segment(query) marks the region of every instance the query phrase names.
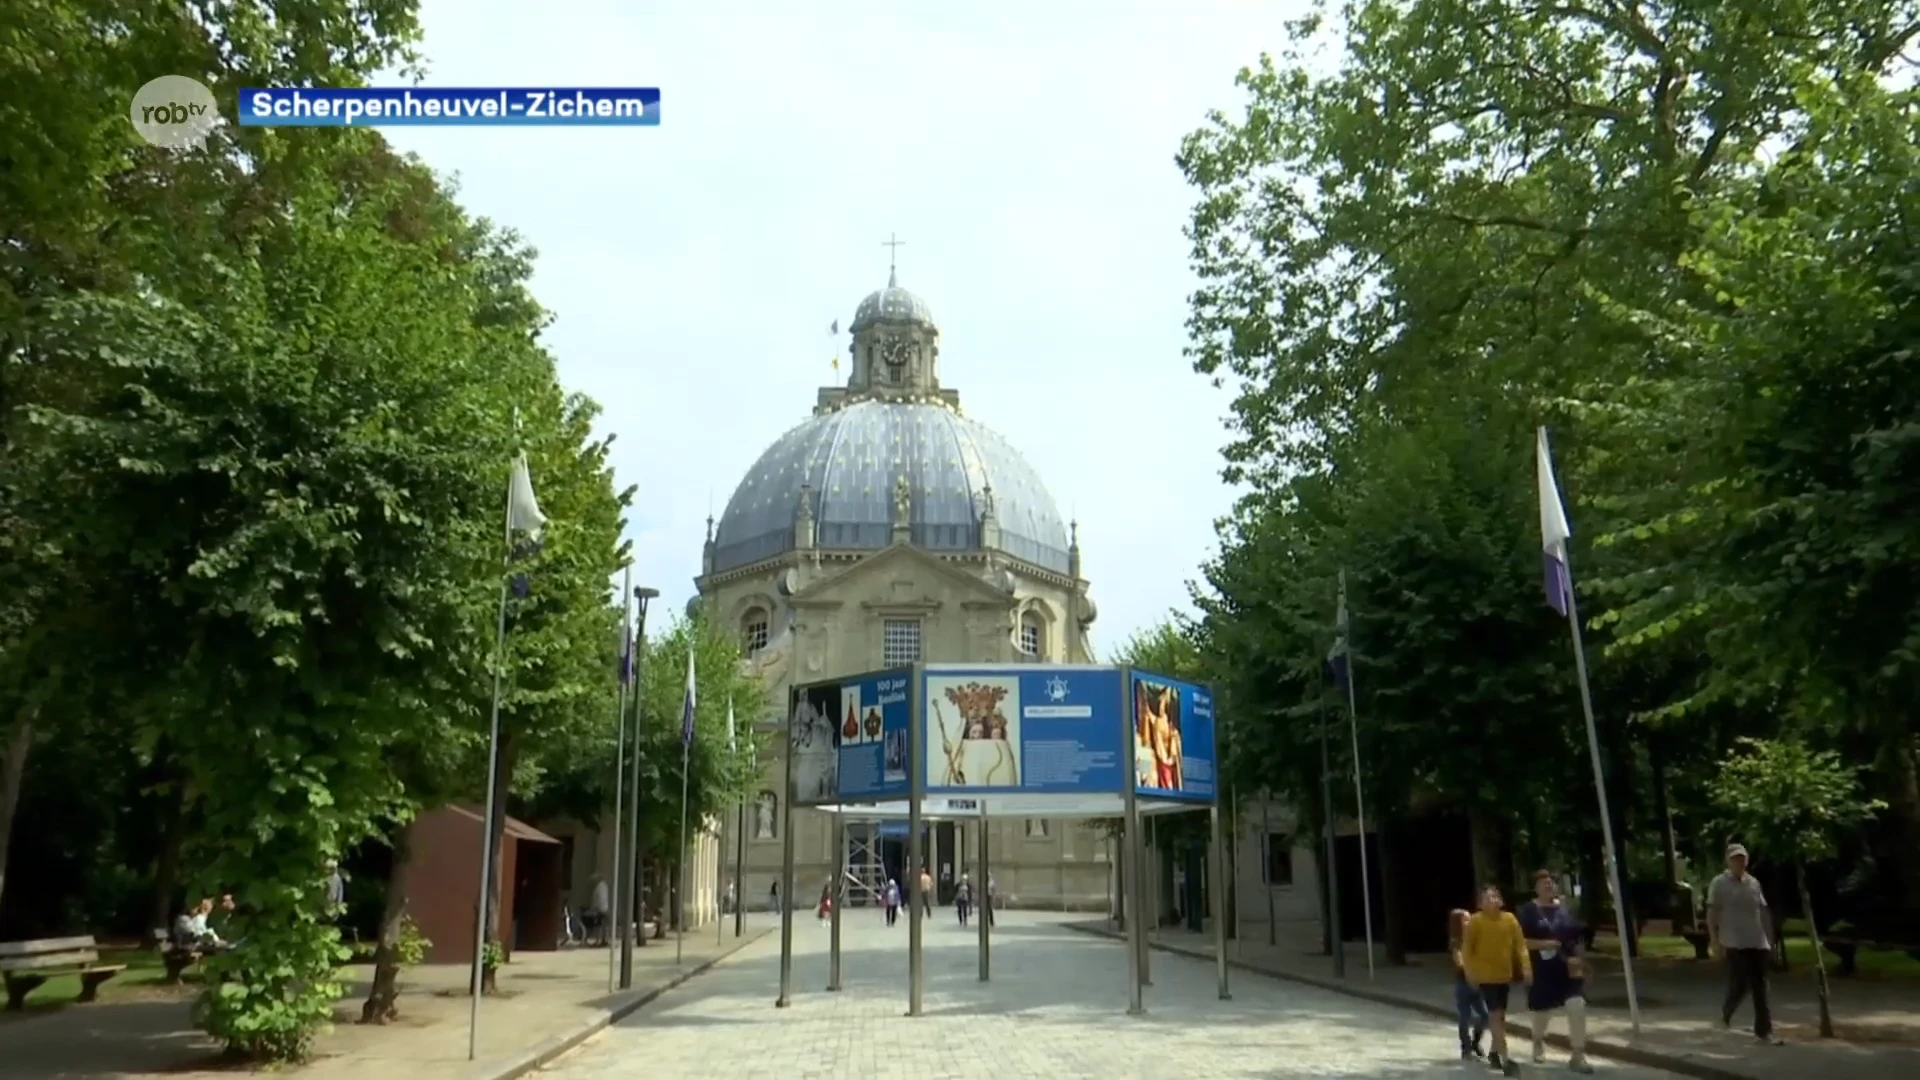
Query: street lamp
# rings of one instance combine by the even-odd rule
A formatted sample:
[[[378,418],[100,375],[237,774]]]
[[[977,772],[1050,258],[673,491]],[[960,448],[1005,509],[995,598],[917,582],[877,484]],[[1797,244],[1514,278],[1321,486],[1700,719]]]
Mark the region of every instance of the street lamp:
[[[633,724],[631,739],[633,750],[630,785],[630,813],[626,841],[627,889],[621,917],[621,944],[619,986],[624,990],[632,987],[632,950],[644,916],[639,859],[640,787],[640,742],[644,681],[644,658],[647,614],[650,602],[661,594],[655,588],[640,586],[633,589],[637,612]]]

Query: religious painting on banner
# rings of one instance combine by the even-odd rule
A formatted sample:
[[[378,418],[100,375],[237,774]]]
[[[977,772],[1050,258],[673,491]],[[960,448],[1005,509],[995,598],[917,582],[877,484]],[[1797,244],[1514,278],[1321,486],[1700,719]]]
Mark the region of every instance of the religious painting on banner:
[[[838,683],[795,688],[793,694],[789,734],[790,806],[797,807],[830,802],[837,798],[840,730],[842,710],[845,703]]]
[[[857,676],[841,681],[837,794],[840,799],[857,801],[902,798],[907,796],[906,750],[911,711],[911,669],[900,669]]]
[[[1119,792],[1123,779],[1120,736],[1125,726],[1118,668],[1021,664],[968,667],[929,665],[924,676],[923,713],[927,791],[1072,792]]]
[[[1215,738],[1212,694],[1205,687],[1137,670],[1132,675],[1132,737],[1135,742],[1135,787],[1142,795],[1209,802],[1215,797]]]

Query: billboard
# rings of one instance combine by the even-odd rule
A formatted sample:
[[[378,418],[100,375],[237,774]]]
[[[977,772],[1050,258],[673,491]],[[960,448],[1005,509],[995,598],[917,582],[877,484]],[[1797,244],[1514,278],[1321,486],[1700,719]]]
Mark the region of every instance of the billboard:
[[[922,689],[926,791],[930,795],[961,792],[1038,793],[1114,793],[1125,783],[1122,735],[1127,727],[1119,668],[1020,664],[970,667],[931,665],[924,672]]]
[[[1201,802],[1214,801],[1216,753],[1212,691],[1202,686],[1143,671],[1131,671],[1131,734],[1135,742],[1135,789],[1141,796]]]
[[[908,786],[908,733],[910,721],[910,669],[859,675],[795,689],[789,731],[790,799],[793,806],[817,805],[846,799],[859,801],[906,798]]]

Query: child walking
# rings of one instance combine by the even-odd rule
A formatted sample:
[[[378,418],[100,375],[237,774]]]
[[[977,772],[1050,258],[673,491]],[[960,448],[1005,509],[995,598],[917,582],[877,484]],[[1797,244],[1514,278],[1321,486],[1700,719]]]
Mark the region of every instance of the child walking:
[[[1489,1063],[1509,1076],[1517,1075],[1519,1069],[1507,1050],[1506,1019],[1511,984],[1516,981],[1532,982],[1532,970],[1522,930],[1514,915],[1504,910],[1504,899],[1498,886],[1488,885],[1482,891],[1479,909],[1467,921],[1462,937],[1461,960],[1468,979],[1479,987],[1488,1013],[1492,1036]]]
[[[1454,968],[1454,996],[1462,1060],[1478,1060],[1484,1057],[1481,1042],[1488,1024],[1488,1012],[1479,988],[1468,978],[1463,959],[1464,936],[1470,913],[1463,909],[1453,909],[1449,914],[1448,929],[1451,954]]]

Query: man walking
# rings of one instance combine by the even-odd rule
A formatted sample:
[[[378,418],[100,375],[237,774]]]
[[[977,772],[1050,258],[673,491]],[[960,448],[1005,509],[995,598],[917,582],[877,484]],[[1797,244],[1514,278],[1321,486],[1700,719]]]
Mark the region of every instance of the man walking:
[[[923,908],[923,914],[930,919],[933,894],[933,879],[927,868],[923,866],[918,879],[921,904]]]
[[[1734,843],[1726,848],[1726,871],[1714,878],[1707,892],[1707,924],[1712,950],[1724,958],[1729,982],[1722,1010],[1722,1027],[1730,1028],[1734,1012],[1749,993],[1753,1000],[1755,1036],[1766,1044],[1781,1045],[1781,1041],[1773,1032],[1768,993],[1767,972],[1772,950],[1768,905],[1761,884],[1748,873],[1749,854],[1742,844]]]

